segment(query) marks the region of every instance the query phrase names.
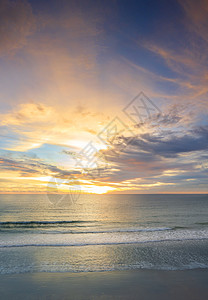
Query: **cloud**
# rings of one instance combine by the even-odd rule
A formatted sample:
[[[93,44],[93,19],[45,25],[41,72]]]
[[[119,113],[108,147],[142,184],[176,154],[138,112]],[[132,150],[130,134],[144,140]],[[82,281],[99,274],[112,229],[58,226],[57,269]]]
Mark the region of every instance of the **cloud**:
[[[186,24],[188,26],[199,36],[208,43],[208,34],[207,30],[208,22],[208,4],[206,0],[200,0],[196,2],[197,1],[191,0],[179,0],[180,5],[182,6],[186,14],[188,21]]]
[[[183,101],[190,102],[196,106],[200,106],[207,107],[206,96],[208,91],[207,84],[208,80],[207,65],[207,54],[203,57],[199,54],[206,49],[193,49],[193,46],[191,44],[189,50],[183,48],[183,47],[175,49],[169,49],[161,46],[148,44],[145,47],[162,58],[171,70],[177,74],[177,79],[169,79],[171,83],[171,81],[176,84],[177,88],[175,90],[175,99],[179,102],[182,97]],[[164,84],[168,79],[164,78]],[[172,98],[174,101],[174,93]],[[200,100],[196,102],[195,99]]]
[[[19,176],[21,177],[36,176],[34,177],[47,176],[54,176],[58,178],[68,178],[69,176],[76,175],[80,174],[80,172],[75,170],[70,170],[62,169],[54,165],[48,164],[44,162],[39,159],[33,159],[25,157],[23,158],[25,159],[13,159],[2,157],[0,157],[0,165],[2,170],[13,172],[18,172]]]
[[[19,0],[17,1],[2,0],[0,3],[0,55],[4,55],[9,54],[23,47],[27,42],[27,38],[34,32],[36,25],[36,21],[31,8],[30,4],[26,1]]]
[[[184,14],[184,19],[179,24],[177,18],[175,25],[171,27],[173,38],[170,42],[164,27],[161,31],[163,35],[163,39],[158,38],[155,42],[154,37],[146,39],[144,38],[137,41],[138,51],[146,49],[149,53],[153,67],[153,72],[147,62],[145,68],[143,63],[139,64],[134,62],[129,59],[125,59],[127,66],[126,71],[132,67],[132,73],[135,72],[135,76],[128,76],[124,82],[127,82],[127,85],[135,85],[135,81],[138,80],[139,84],[143,86],[143,90],[151,97],[165,99],[174,103],[186,103],[192,105],[195,111],[201,112],[207,108],[208,84],[208,56],[206,50],[208,46],[208,6],[206,0],[201,0],[197,2],[193,0],[182,1],[178,0]],[[154,64],[158,64],[159,60],[159,65],[154,71]]]
[[[39,174],[39,172],[32,168],[36,165],[34,164],[30,164],[29,167],[24,165],[23,163],[9,159],[4,158],[0,158],[0,163],[1,169],[8,171],[16,171],[21,173],[22,175],[20,176],[28,176],[35,175]]]
[[[110,167],[102,171],[102,176],[96,180],[108,181],[110,185],[118,184],[118,189],[122,187],[123,190],[131,188],[138,189],[145,187],[150,189],[164,185],[178,185],[189,180],[195,180],[193,185],[196,189],[197,182],[203,185],[207,180],[207,170],[203,166],[206,160],[206,155],[208,148],[208,126],[200,126],[189,130],[184,131],[166,130],[160,130],[158,134],[156,127],[154,132],[148,133],[140,133],[130,142],[126,146],[124,150],[116,153],[111,150],[101,150],[105,155]],[[169,125],[173,120],[169,123],[166,119],[164,123]],[[123,137],[124,145],[127,139]],[[116,145],[113,150],[118,151]]]
[[[93,110],[89,110],[84,107],[80,110],[73,106],[68,108],[56,107],[42,103],[32,101],[30,102],[14,106],[12,110],[5,113],[0,114],[0,135],[2,138],[2,146],[4,149],[16,151],[27,151],[27,150],[39,147],[44,144],[61,145],[74,149],[75,148],[81,148],[97,135],[95,133],[100,131],[100,124],[106,120],[106,115],[100,112],[97,112]]]
[[[52,118],[54,118],[55,113],[53,109],[51,107],[38,103],[24,103],[26,104],[21,104],[18,110],[16,112],[15,110],[9,113],[5,114],[1,114],[1,124],[4,126],[19,126],[23,125],[23,124],[28,126],[33,124],[37,124],[40,123],[42,127],[44,123],[47,124],[51,121]]]
[[[208,126],[204,126],[194,129],[196,130],[191,130],[185,133],[175,133],[174,131],[162,132],[157,136],[151,135],[149,133],[143,134],[139,137],[134,139],[130,144],[133,147],[145,152],[150,153],[164,157],[175,157],[181,154],[186,153],[198,151],[206,151],[208,148]]]
[[[61,121],[56,111],[52,107],[44,105],[45,104],[31,102],[19,105],[19,107],[15,107],[12,111],[4,114],[0,114],[1,119],[0,124],[1,133],[6,131],[7,127],[8,131],[8,135],[4,134],[5,139],[10,140],[10,147],[17,150],[22,151],[40,146],[48,140],[53,139],[54,133],[54,129],[56,126],[60,126]],[[12,132],[12,135],[9,133]],[[10,138],[11,135],[13,138]]]

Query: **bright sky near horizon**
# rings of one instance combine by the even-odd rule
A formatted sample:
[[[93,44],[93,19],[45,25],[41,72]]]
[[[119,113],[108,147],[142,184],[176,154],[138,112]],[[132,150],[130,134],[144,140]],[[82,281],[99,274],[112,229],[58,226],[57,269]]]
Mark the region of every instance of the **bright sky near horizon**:
[[[88,193],[208,193],[208,14],[208,2],[204,0],[152,0],[134,1],[118,0],[113,1],[21,0],[16,1],[0,0],[0,193],[33,193],[81,191]]]

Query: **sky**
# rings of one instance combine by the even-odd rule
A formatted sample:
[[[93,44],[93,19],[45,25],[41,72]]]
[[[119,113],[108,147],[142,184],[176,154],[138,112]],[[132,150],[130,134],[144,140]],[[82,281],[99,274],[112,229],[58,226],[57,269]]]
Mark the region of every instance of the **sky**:
[[[0,0],[0,193],[86,193],[208,193],[208,171],[208,2],[204,0],[138,0],[72,1],[60,0],[55,1],[21,0],[14,1]]]

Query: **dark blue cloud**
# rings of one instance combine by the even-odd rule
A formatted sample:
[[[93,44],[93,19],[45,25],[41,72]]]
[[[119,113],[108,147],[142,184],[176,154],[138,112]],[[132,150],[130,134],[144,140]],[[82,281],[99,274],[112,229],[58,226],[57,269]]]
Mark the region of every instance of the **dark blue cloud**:
[[[200,127],[190,131],[184,134],[167,131],[169,132],[163,132],[161,136],[153,136],[149,134],[144,134],[139,137],[134,139],[130,144],[134,149],[138,149],[139,152],[142,151],[165,157],[175,157],[181,154],[186,153],[198,151],[208,150],[208,126],[203,126],[205,127]]]

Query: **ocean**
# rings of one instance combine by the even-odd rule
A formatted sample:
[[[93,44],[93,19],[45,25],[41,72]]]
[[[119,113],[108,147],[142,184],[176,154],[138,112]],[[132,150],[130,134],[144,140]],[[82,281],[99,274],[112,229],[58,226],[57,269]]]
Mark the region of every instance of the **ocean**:
[[[30,195],[0,195],[0,274],[11,274],[43,272],[89,272],[142,269],[171,270],[182,270],[200,268],[208,268],[208,195],[108,195],[87,195],[83,194],[77,195]]]

